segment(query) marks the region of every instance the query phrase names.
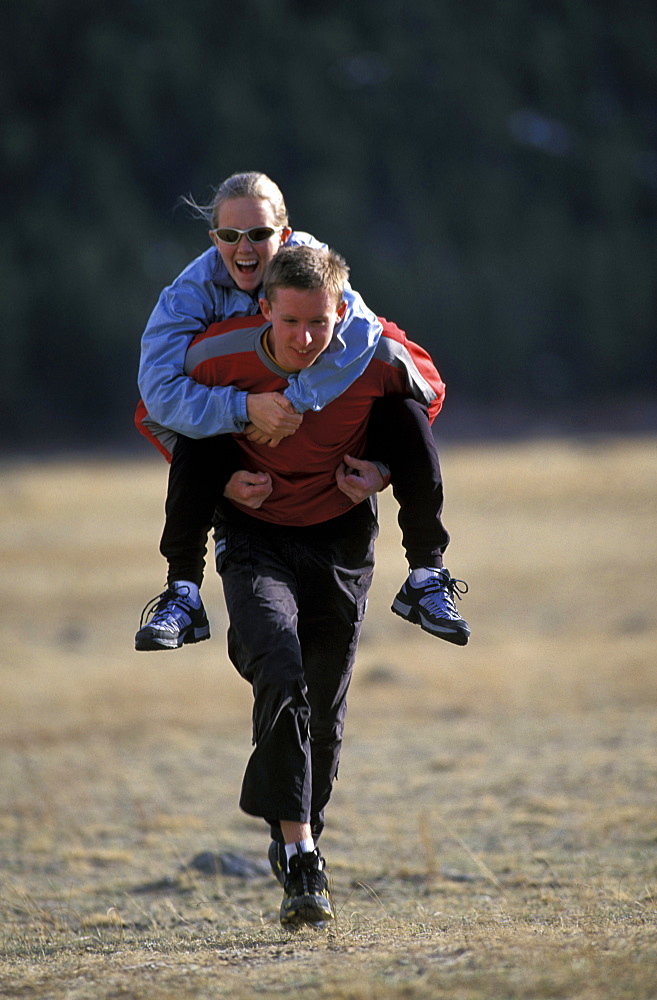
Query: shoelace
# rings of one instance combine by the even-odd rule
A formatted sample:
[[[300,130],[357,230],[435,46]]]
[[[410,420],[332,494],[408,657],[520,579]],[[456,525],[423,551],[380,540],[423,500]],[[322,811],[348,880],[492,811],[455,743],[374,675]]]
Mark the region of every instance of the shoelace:
[[[190,613],[194,610],[191,604],[186,601],[184,592],[174,590],[169,588],[149,601],[142,611],[140,619],[140,628],[144,626],[145,622],[150,618],[150,624],[155,623],[158,616],[162,615],[166,610],[169,605],[173,603],[181,605],[186,612]]]
[[[298,865],[294,865],[294,871],[291,866],[290,874],[293,880],[299,879],[301,884],[302,893],[312,895],[321,894],[326,891],[327,885],[323,869],[322,858],[307,861],[299,857]]]
[[[449,612],[458,618],[460,617],[456,608],[454,598],[461,600],[463,595],[467,594],[469,589],[467,582],[444,575],[430,580],[423,587],[424,593],[421,601],[427,601],[427,611],[443,611],[443,607],[437,601],[433,599],[433,595],[441,595],[443,604]]]

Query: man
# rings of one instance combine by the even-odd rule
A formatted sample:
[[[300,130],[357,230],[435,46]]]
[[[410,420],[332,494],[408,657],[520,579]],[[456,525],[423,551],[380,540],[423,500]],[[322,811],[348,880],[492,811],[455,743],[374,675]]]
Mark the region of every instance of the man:
[[[369,415],[374,401],[388,394],[403,395],[426,406],[432,420],[442,405],[444,386],[429,356],[392,324],[384,324],[383,336],[365,373],[322,411],[306,413],[296,432],[271,449],[244,435],[235,436],[241,468],[225,486],[222,521],[216,532],[216,555],[229,617],[228,652],[235,667],[253,687],[253,751],[244,775],[240,805],[249,814],[265,818],[274,837],[269,858],[285,890],[279,918],[284,926],[321,925],[334,918],[322,857],[317,846],[339,761],[349,685],[374,564],[374,543],[378,530],[372,493],[385,484],[375,464],[364,460]],[[256,316],[213,324],[190,344],[185,371],[207,386],[229,383],[251,393],[280,392],[289,376],[312,365],[327,347],[344,308],[343,289],[349,270],[340,255],[321,249],[299,247],[281,249],[267,266],[261,307],[264,324]],[[212,449],[221,439],[179,440],[174,456],[187,462],[205,488],[199,491],[202,524],[209,500],[216,503],[220,486],[212,481]]]

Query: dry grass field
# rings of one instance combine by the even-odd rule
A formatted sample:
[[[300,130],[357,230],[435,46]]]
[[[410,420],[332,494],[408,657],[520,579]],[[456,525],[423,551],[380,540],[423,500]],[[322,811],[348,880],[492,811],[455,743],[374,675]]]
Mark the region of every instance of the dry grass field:
[[[451,572],[471,585],[462,607],[474,634],[467,649],[452,647],[399,620],[387,609],[405,573],[393,500],[383,497],[377,571],[352,691],[341,770],[322,843],[330,867],[338,920],[328,932],[283,933],[277,921],[281,890],[270,875],[203,874],[188,864],[199,852],[234,853],[254,862],[264,858],[268,840],[261,823],[239,813],[236,802],[250,739],[250,694],[225,655],[225,614],[218,579],[209,572],[204,593],[213,628],[212,641],[167,654],[136,653],[132,646],[140,609],[163,584],[163,563],[157,552],[166,476],[165,463],[146,455],[143,461],[4,464],[0,475],[0,997],[27,1000],[170,1000],[293,996],[339,1000],[504,1000],[508,998],[649,1000],[657,991],[657,440],[626,438],[450,448],[444,451]]]

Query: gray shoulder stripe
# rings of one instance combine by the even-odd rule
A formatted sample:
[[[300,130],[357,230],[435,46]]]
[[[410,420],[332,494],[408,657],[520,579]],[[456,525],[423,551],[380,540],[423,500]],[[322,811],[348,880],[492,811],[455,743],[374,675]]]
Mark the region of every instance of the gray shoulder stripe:
[[[207,337],[200,341],[191,345],[186,354],[184,372],[189,375],[200,363],[213,359],[241,353],[251,353],[254,349],[254,344],[262,329],[262,326],[250,328],[239,329]]]
[[[405,345],[389,337],[381,336],[378,341],[373,357],[405,372],[409,391],[414,398],[428,405],[436,399],[438,394],[420,372],[411,354]]]

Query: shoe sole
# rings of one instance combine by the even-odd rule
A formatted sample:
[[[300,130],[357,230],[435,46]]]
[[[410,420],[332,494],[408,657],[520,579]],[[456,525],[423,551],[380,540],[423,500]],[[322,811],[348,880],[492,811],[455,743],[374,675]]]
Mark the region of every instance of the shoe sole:
[[[459,627],[445,628],[426,622],[421,613],[415,606],[405,604],[396,597],[391,606],[393,612],[410,623],[418,625],[427,633],[457,645],[463,646],[467,644],[471,633]]]
[[[280,912],[280,922],[283,927],[294,930],[305,926],[309,926],[319,929],[325,927],[335,919],[330,903],[321,896],[314,896],[306,895],[283,901]]]
[[[169,641],[152,636],[139,638],[135,637],[135,649],[138,651],[166,651],[180,648],[184,644],[193,644],[210,639],[210,630],[208,626],[198,628],[185,630],[177,638],[173,638]]]

